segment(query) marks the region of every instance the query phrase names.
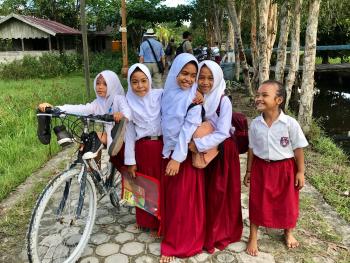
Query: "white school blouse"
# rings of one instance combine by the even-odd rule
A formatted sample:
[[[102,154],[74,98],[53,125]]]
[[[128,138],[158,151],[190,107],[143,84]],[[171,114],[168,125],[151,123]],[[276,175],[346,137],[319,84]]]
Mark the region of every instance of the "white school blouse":
[[[294,150],[298,148],[303,148],[309,145],[302,130],[298,122],[293,118],[281,112],[278,119],[274,121],[270,128],[268,127],[262,115],[255,118],[251,123],[249,131],[249,147],[257,157],[267,160],[281,160],[294,157]]]
[[[197,105],[190,109],[187,113],[187,115],[184,121],[180,131],[178,134],[173,134],[170,128],[166,129],[163,129],[163,140],[164,144],[162,153],[165,158],[169,158],[172,150],[173,152],[171,158],[181,163],[187,158],[188,148],[188,144],[190,141],[194,132],[200,125],[202,121],[201,116],[201,105]]]
[[[118,112],[122,112],[125,117],[129,120],[130,120],[131,116],[131,112],[126,100],[125,96],[119,95],[115,95],[115,97],[111,109],[107,112],[102,113],[99,111],[99,107],[97,101],[95,100],[90,103],[84,104],[74,105],[66,104],[61,106],[57,106],[59,109],[67,113],[83,115],[91,115],[112,114]],[[112,141],[111,132],[113,125],[105,124],[105,129],[107,136],[107,149],[108,149]]]
[[[130,121],[127,126],[126,130],[125,139],[124,164],[127,165],[136,165],[135,152],[135,142],[140,139],[144,137],[151,136],[158,136],[162,135],[161,127],[161,123],[160,105],[159,107],[159,115],[157,119],[153,122],[149,122],[145,120],[142,126],[136,125],[134,122]],[[151,96],[154,95],[157,99],[159,96],[159,92],[162,92],[162,90],[151,90]],[[153,153],[148,153],[151,154]]]
[[[231,124],[232,114],[232,106],[230,101],[228,97],[224,96],[221,100],[220,107],[220,112],[219,117],[216,112],[207,118],[211,123],[214,127],[214,132],[201,138],[194,138],[194,141],[199,152],[204,152],[208,150],[217,146],[226,139],[230,137]]]

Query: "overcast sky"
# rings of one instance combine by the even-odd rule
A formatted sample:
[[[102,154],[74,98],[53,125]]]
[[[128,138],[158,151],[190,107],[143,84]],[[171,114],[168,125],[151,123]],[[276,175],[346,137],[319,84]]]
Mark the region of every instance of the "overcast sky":
[[[165,5],[174,7],[175,6],[179,5],[180,4],[187,4],[185,3],[189,1],[187,0],[166,0],[164,3]]]

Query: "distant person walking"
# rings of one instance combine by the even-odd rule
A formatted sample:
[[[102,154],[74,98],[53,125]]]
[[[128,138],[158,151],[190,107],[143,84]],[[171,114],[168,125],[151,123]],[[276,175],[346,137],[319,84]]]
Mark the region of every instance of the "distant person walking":
[[[165,50],[166,59],[168,68],[169,69],[175,57],[176,47],[175,42],[173,38],[172,37]]]
[[[143,41],[140,47],[139,58],[139,62],[146,65],[149,70],[151,74],[154,88],[163,88],[162,77],[162,72],[160,72],[159,64],[162,64],[164,70],[165,62],[165,54],[163,50],[163,47],[161,43],[155,39],[156,35],[153,29],[148,29],[145,33],[143,37]]]
[[[190,32],[186,31],[184,32],[183,33],[183,42],[177,47],[176,52],[176,56],[177,56],[182,53],[188,53],[193,54],[193,50],[191,42],[192,40],[192,34]]]

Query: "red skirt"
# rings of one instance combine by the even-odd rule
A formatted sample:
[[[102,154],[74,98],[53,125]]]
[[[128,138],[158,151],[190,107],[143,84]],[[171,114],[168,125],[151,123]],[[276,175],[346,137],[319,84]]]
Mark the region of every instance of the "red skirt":
[[[271,228],[286,229],[290,229],[295,227],[299,213],[299,190],[295,186],[296,164],[293,158],[275,162],[268,162],[255,156],[254,157],[251,170],[249,205],[249,218],[251,222],[259,226],[263,226]]]
[[[192,165],[191,154],[188,154],[187,159],[180,165],[180,169],[178,174],[174,176],[164,176],[163,186],[164,194],[164,208],[162,212],[162,227],[163,239],[161,245],[161,254],[167,256],[173,256],[182,258],[192,256],[201,252],[203,248],[205,233],[205,200],[204,177],[204,170],[195,168]],[[165,159],[165,168],[169,160]]]
[[[231,243],[239,241],[241,238],[243,227],[241,205],[241,188],[239,155],[237,147],[232,139],[229,138],[224,141],[223,158],[220,158],[221,152],[205,169],[206,206],[206,235],[204,247],[209,253],[213,253],[215,248],[222,250]]]
[[[156,178],[161,182],[161,177],[164,173],[162,155],[163,142],[162,139],[158,140],[146,140],[142,139],[135,142],[135,154],[137,169],[137,171],[146,175]],[[155,230],[158,230],[159,226],[159,220],[154,216],[143,210],[136,207],[136,221],[138,226]],[[116,157],[112,157],[111,161],[116,167],[118,169],[122,166],[124,166],[124,145],[123,147]],[[161,209],[159,210],[160,214],[161,214]]]

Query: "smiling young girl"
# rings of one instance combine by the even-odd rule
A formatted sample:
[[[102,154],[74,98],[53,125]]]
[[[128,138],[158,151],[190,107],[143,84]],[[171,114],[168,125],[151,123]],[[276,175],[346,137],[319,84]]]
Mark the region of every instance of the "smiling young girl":
[[[231,136],[232,104],[228,97],[223,95],[227,85],[224,79],[222,70],[216,62],[208,60],[199,63],[198,88],[204,95],[205,118],[214,126],[214,132],[201,138],[194,138],[190,145],[190,149],[194,151],[205,152],[212,148],[217,147],[221,144],[219,154],[205,169],[206,203],[206,235],[204,247],[209,253],[213,253],[216,248],[222,250],[229,244],[240,240],[243,228],[241,208],[240,169],[239,155],[238,150]]]
[[[246,175],[243,182],[247,187],[250,183],[249,207],[250,234],[246,252],[253,256],[257,256],[258,252],[257,237],[258,227],[261,226],[272,228],[284,229],[285,243],[288,248],[296,248],[299,244],[291,232],[295,228],[299,212],[299,191],[304,185],[304,155],[303,150],[308,144],[300,126],[296,120],[283,112],[286,95],[285,89],[279,81],[269,80],[261,84],[256,95],[255,102],[257,108],[262,114],[252,121],[249,131],[249,146]]]
[[[163,143],[161,135],[161,128],[160,123],[161,117],[160,113],[161,105],[161,99],[163,90],[159,89],[152,89],[152,81],[150,73],[147,67],[142,64],[138,63],[131,66],[128,72],[128,91],[126,97],[132,113],[132,118],[127,127],[125,139],[125,156],[124,162],[127,167],[130,174],[135,177],[135,172],[138,171],[149,176],[154,177],[160,180],[163,171],[162,166],[162,157],[161,153],[163,148]],[[159,222],[157,218],[141,209],[136,208],[136,220],[139,227],[155,230],[158,230]]]
[[[205,211],[204,170],[192,167],[191,154],[188,154],[188,145],[194,132],[201,123],[201,105],[194,106],[189,111],[188,108],[195,96],[197,86],[195,82],[197,77],[198,67],[197,61],[193,55],[184,52],[176,57],[169,72],[166,80],[164,92],[162,100],[162,119],[161,124],[164,144],[163,153],[166,168],[163,186],[165,207],[162,212],[163,239],[161,245],[161,252],[162,256],[160,262],[170,262],[174,257],[189,257],[202,251],[205,234]]]

